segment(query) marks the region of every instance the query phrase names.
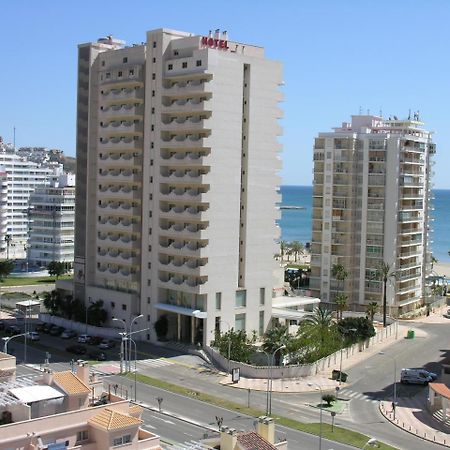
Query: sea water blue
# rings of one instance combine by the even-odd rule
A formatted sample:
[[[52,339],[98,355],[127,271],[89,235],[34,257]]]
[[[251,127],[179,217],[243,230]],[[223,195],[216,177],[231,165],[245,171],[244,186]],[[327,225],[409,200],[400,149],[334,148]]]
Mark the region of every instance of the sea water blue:
[[[279,223],[281,230],[281,239],[285,241],[292,241],[297,240],[303,243],[311,242],[312,210],[312,186],[296,186],[286,185],[281,187],[282,201],[281,206],[298,206],[305,209],[283,209]],[[450,250],[450,190],[443,190],[437,189],[433,191],[435,198],[433,202],[435,209],[432,213],[433,221],[431,225],[433,229],[432,237],[433,241],[432,246],[433,254],[438,261],[445,262],[450,262],[450,257],[448,253]]]

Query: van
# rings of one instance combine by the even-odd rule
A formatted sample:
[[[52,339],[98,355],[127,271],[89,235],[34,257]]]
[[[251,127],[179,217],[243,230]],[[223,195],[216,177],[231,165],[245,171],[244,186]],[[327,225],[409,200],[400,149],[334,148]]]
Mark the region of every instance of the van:
[[[401,383],[406,384],[419,384],[426,385],[430,382],[434,381],[430,373],[423,369],[402,369],[400,379]]]

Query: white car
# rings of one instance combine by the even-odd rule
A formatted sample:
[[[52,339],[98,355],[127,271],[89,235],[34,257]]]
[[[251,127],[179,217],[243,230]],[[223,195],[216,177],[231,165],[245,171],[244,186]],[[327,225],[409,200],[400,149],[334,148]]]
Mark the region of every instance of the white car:
[[[32,341],[39,341],[40,339],[39,333],[34,331],[33,332],[29,332],[28,334],[28,338]]]
[[[91,338],[89,335],[85,334],[80,334],[78,338],[78,343],[83,343],[85,344],[90,342]]]

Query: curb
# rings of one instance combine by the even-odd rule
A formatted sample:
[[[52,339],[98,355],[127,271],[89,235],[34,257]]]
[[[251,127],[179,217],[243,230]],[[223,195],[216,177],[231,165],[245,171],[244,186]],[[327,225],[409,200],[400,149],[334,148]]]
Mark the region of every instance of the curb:
[[[429,438],[420,435],[412,431],[402,427],[400,424],[392,420],[387,412],[382,406],[383,402],[379,402],[379,409],[382,416],[392,424],[398,428],[424,441],[430,442],[441,446],[442,447],[446,448],[450,447],[450,438],[448,444],[429,439]]]

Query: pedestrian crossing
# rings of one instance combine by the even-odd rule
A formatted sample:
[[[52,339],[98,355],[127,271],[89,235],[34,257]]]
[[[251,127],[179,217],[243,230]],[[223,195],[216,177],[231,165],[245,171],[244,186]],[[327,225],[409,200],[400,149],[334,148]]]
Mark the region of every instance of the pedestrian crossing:
[[[344,388],[339,390],[338,395],[339,398],[347,398],[350,400],[356,399],[366,401],[372,403],[377,404],[379,403],[379,399],[375,399],[368,396],[362,393],[353,391],[354,390]]]
[[[153,359],[139,360],[137,361],[137,365],[138,367],[142,366],[149,367],[161,367],[173,365],[174,363],[169,360],[165,358],[155,358],[157,359]]]

